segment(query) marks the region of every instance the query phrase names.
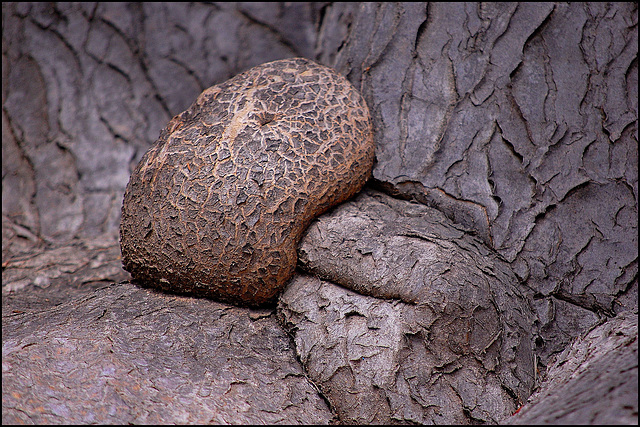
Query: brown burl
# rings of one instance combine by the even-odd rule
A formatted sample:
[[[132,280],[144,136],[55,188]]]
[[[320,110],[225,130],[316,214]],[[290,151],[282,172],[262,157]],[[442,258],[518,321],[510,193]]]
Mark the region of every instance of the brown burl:
[[[370,176],[374,160],[374,145],[369,111],[363,98],[347,80],[335,71],[306,59],[296,58],[262,64],[204,91],[190,108],[172,119],[134,170],[124,194],[120,232],[123,266],[140,284],[174,292],[196,295],[244,306],[259,306],[272,303],[294,273],[297,260],[297,244],[313,218],[358,193]]]

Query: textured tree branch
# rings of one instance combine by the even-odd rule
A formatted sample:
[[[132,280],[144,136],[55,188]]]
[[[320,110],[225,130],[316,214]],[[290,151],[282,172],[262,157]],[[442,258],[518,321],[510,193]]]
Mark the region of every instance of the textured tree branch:
[[[424,424],[455,424],[475,422],[496,422],[513,412],[531,393],[535,376],[532,331],[533,314],[524,295],[519,292],[517,280],[507,263],[484,247],[483,243],[471,237],[436,210],[419,204],[399,201],[377,192],[365,191],[354,200],[319,218],[309,229],[299,248],[300,267],[308,272],[355,291],[351,292],[326,282],[304,276],[296,277],[279,300],[280,316],[294,336],[298,353],[311,378],[319,384],[343,421],[361,423],[413,422]]]
[[[506,420],[504,424],[594,424],[636,424],[638,415],[638,319],[636,313],[623,312],[616,317],[597,327],[580,337],[559,355],[549,368],[545,381],[518,414]]]
[[[362,91],[374,116],[377,162],[373,175],[384,190],[437,208],[453,220],[473,230],[510,262],[514,271],[536,295],[535,305],[540,320],[537,352],[543,361],[564,348],[579,332],[598,322],[601,316],[637,308],[637,215],[638,191],[637,146],[637,7],[629,3],[555,3],[485,4],[468,3],[388,4],[366,3],[349,10],[351,24],[344,45],[335,56],[335,64]]]
[[[271,310],[251,310],[232,307],[206,300],[160,294],[125,283],[106,286],[90,294],[46,310],[7,314],[3,306],[3,423],[78,423],[119,424],[161,423],[170,421],[192,424],[259,424],[326,424],[333,419],[332,413],[302,371],[288,337],[276,322]]]

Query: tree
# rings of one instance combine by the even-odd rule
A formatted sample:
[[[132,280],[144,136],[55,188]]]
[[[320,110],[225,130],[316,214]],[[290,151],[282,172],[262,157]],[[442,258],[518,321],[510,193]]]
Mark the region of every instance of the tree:
[[[333,420],[363,422],[500,422],[523,404],[549,365],[548,391],[561,390],[565,356],[585,347],[590,329],[612,350],[603,366],[619,374],[606,377],[614,392],[574,411],[574,419],[637,423],[637,391],[626,380],[636,377],[637,325],[626,311],[637,314],[637,6],[633,3],[485,3],[97,4],[3,3],[3,363],[3,422],[246,422],[324,423]],[[293,56],[309,57],[343,72],[365,97],[374,118],[377,162],[367,191],[315,222],[299,249],[299,271],[273,310],[247,310],[207,301],[156,293],[132,286],[119,265],[117,235],[122,194],[132,169],[172,116],[184,110],[202,90],[261,62]],[[579,417],[603,407],[619,408],[620,419]],[[524,409],[512,421],[536,422],[536,409]],[[525,408],[548,404],[549,399],[539,399]]]

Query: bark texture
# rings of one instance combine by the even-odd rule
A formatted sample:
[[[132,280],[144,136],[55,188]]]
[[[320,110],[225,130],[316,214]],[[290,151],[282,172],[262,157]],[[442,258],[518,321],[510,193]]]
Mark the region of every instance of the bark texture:
[[[70,424],[126,424],[157,424],[169,422],[195,424],[326,424],[332,420],[332,413],[300,367],[288,337],[276,321],[271,310],[252,310],[237,308],[207,300],[161,294],[126,283],[106,286],[90,294],[47,310],[3,315],[3,423]]]
[[[299,259],[303,269],[328,281],[302,276],[295,277],[280,299],[280,315],[294,337],[298,353],[311,378],[318,384],[333,404],[342,421],[360,423],[411,422],[425,424],[456,424],[474,422],[494,422],[511,414],[530,394],[534,384],[534,360],[531,327],[533,314],[526,298],[518,289],[518,282],[507,263],[488,251],[482,243],[455,226],[439,211],[419,204],[400,201],[380,193],[365,191],[351,202],[318,219],[310,228],[300,246]]]
[[[534,292],[539,321],[538,352],[544,361],[602,316],[637,307],[637,223],[638,207],[637,6],[631,3],[458,3],[436,3],[339,5],[352,17],[346,42],[333,59],[338,70],[344,72],[363,93],[374,116],[377,162],[373,176],[393,191],[439,209],[456,222],[467,225],[510,262],[515,273]]]
[[[535,385],[540,388],[509,423],[637,423],[637,270],[638,219],[637,4],[625,3],[4,3],[2,7],[2,106],[3,422],[95,423],[301,423],[356,422],[499,422],[517,409]],[[120,265],[117,239],[122,196],[132,170],[172,117],[187,108],[203,90],[263,62],[301,56],[338,69],[362,93],[372,113],[376,158],[370,190],[313,224],[298,254],[300,271],[286,289],[276,310],[247,310],[199,299],[177,297],[132,287]],[[532,344],[537,366],[530,361]]]
[[[559,355],[548,371],[546,380],[523,408],[515,415],[504,422],[506,424],[561,424],[568,425],[637,424],[638,416],[638,320],[637,313],[622,312],[615,318],[581,336]]]

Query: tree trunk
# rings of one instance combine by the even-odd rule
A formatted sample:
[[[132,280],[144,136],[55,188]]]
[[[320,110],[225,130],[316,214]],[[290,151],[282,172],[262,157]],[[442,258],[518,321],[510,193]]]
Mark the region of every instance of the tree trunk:
[[[2,167],[3,343],[3,423],[27,422],[46,423],[373,423],[637,423],[637,228],[638,208],[637,5],[633,3],[144,3],[3,3]],[[298,249],[298,272],[273,309],[249,310],[204,300],[162,294],[135,287],[120,265],[118,235],[122,196],[131,171],[171,117],[186,109],[204,89],[262,62],[301,55],[338,69],[363,93],[372,114],[377,149],[372,181],[360,195],[315,221]]]

